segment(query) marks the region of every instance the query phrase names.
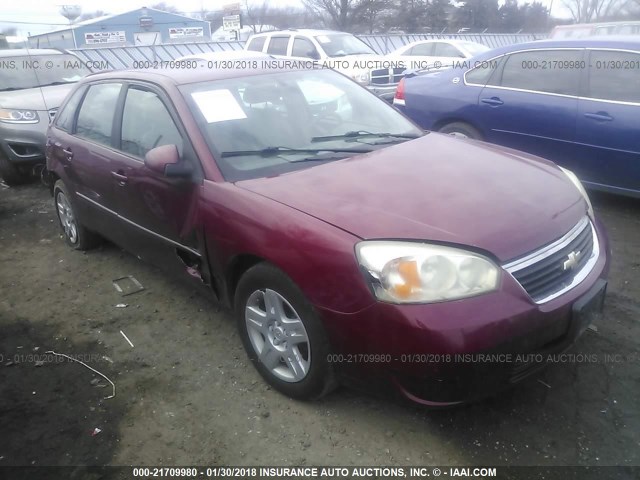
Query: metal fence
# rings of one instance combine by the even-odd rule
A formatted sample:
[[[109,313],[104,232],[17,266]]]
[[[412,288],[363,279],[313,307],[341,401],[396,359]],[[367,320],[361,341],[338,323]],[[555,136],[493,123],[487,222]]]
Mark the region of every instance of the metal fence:
[[[242,50],[245,42],[198,42],[200,43],[165,44],[146,46],[112,47],[79,49],[73,50],[82,60],[94,62],[108,62],[111,69],[118,69],[133,68],[134,62],[147,61],[169,61],[185,56],[199,53]],[[435,39],[455,39],[472,41],[484,44],[491,48],[537,40],[546,38],[546,34],[453,34],[449,35],[427,34],[410,34],[408,35],[361,35],[360,38],[374,49],[378,54],[386,54],[408,43],[420,40]]]
[[[478,34],[414,34],[392,35],[359,35],[358,37],[380,54],[387,54],[409,43],[420,40],[443,39],[453,39],[469,41],[480,43],[492,48],[544,39],[549,36],[546,34]]]

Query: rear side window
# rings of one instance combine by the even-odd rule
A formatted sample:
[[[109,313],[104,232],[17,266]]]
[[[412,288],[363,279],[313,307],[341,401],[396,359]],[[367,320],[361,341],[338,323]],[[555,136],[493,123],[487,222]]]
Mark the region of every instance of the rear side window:
[[[434,50],[433,56],[440,57],[459,57],[463,58],[464,57],[458,49],[452,45],[446,43],[440,42],[436,42]]]
[[[419,44],[411,48],[409,54],[412,56],[432,56],[433,52],[434,43],[422,43],[424,44]]]
[[[589,66],[588,97],[606,100],[640,103],[640,55],[628,52],[604,51],[592,51]]]
[[[247,47],[247,50],[253,51],[262,52],[266,39],[267,38],[263,36],[261,37],[255,37],[251,39]]]
[[[498,66],[501,62],[501,59],[494,59],[481,62],[477,67],[469,71],[465,75],[465,80],[467,84],[483,85],[482,86],[487,84]]]
[[[582,50],[542,50],[517,53],[508,56],[505,62],[499,86],[534,91],[577,96],[578,92],[582,55]]]
[[[155,92],[131,87],[127,92],[123,113],[121,141],[121,150],[136,157],[143,158],[148,151],[158,146],[175,144],[182,155],[183,143],[181,135],[164,103]]]
[[[111,145],[112,141],[111,137],[113,121],[118,98],[123,85],[115,83],[104,83],[90,86],[80,109],[78,116],[76,130],[76,134],[81,137],[105,145]]]
[[[290,36],[273,36],[270,40],[267,52],[274,55],[287,55],[287,48]]]
[[[55,123],[56,127],[67,132],[71,132],[73,128],[73,122],[76,111],[85,91],[85,88],[79,88],[72,96],[63,108],[55,115]]]

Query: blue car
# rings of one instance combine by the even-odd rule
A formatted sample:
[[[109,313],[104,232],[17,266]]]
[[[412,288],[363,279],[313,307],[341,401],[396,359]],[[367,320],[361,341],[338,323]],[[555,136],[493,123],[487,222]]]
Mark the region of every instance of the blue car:
[[[570,40],[540,41],[503,47],[457,63],[452,68],[411,73],[400,83],[393,104],[423,128],[463,137],[478,139],[528,152],[551,160],[574,171],[587,187],[640,198],[640,39],[625,37],[604,37]]]

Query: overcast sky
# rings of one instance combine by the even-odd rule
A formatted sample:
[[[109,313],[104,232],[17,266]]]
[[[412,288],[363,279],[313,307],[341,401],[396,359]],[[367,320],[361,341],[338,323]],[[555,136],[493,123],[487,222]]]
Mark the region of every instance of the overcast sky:
[[[62,0],[0,0],[0,29],[13,26],[17,28],[19,35],[26,36],[30,34],[42,33],[59,28],[68,22],[60,13],[60,6],[66,3],[80,5],[84,13],[100,10],[113,14],[127,11],[160,2],[153,0],[72,0],[66,2]],[[188,14],[193,14],[203,9],[213,11],[222,9],[223,5],[234,3],[233,0],[165,0],[166,5],[175,5],[179,10]],[[548,5],[553,1],[553,12],[555,16],[567,17],[567,11],[562,6],[562,0],[542,0],[543,4]],[[301,5],[300,0],[269,0],[270,5]],[[256,3],[261,3],[261,0],[257,0]]]

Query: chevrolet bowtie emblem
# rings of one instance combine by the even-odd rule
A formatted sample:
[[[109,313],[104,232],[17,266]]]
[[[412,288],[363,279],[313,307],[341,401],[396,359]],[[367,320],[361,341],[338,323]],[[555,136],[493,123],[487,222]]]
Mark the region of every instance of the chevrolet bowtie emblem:
[[[572,252],[568,254],[568,259],[564,261],[563,266],[563,270],[565,271],[573,269],[578,263],[581,254],[580,250],[576,252]]]

